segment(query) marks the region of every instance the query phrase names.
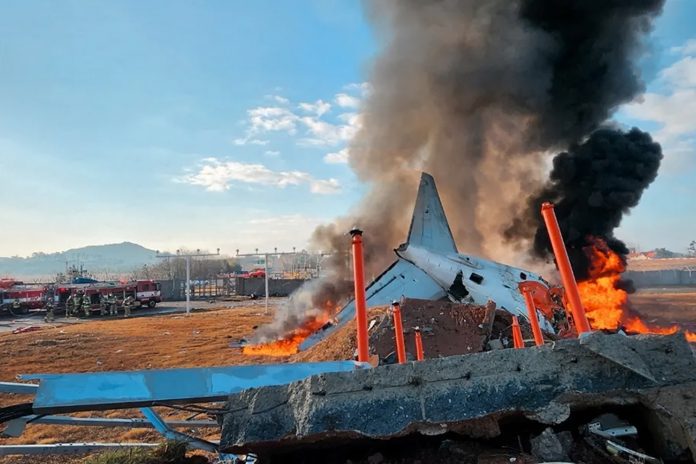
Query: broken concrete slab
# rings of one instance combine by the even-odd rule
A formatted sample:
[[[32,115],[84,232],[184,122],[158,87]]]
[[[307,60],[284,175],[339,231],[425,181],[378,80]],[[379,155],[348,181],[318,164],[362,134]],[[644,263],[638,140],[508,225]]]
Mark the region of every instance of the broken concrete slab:
[[[415,433],[433,435],[452,432],[471,437],[495,437],[501,433],[501,420],[527,417],[539,423],[556,424],[572,420],[573,411],[608,405],[643,405],[670,427],[681,430],[668,452],[675,454],[694,446],[696,435],[689,421],[694,417],[683,415],[694,408],[694,398],[671,392],[696,385],[696,361],[690,347],[682,335],[662,336],[632,336],[597,334],[602,340],[589,349],[578,340],[562,340],[550,345],[519,350],[508,349],[395,365],[389,365],[352,373],[321,374],[289,385],[248,390],[230,397],[222,421],[222,448],[229,451],[250,449],[259,453],[272,453],[276,450],[296,446],[318,446],[358,439],[389,439]],[[645,373],[637,374],[632,363],[626,367],[611,357],[611,351],[621,351],[627,348],[635,353],[645,365]]]

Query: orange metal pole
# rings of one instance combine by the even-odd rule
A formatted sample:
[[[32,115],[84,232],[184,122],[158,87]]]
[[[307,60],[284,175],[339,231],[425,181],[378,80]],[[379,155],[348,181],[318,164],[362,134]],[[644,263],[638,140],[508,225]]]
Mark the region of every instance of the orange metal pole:
[[[540,329],[537,313],[535,305],[532,294],[527,289],[523,289],[522,293],[524,297],[528,312],[530,322],[536,346],[542,346],[544,343],[543,335]]]
[[[518,319],[515,315],[512,318],[513,322],[512,324],[513,342],[516,349],[524,348],[524,343]]]
[[[418,361],[422,361],[424,358],[424,354],[422,342],[421,332],[419,328],[415,328],[414,336],[415,338],[416,355]]]
[[[574,321],[578,334],[580,334],[591,331],[580,297],[576,282],[555,213],[553,204],[546,202],[542,205],[541,211],[549,236],[550,240],[568,300],[569,300]]]
[[[402,364],[406,362],[405,342],[404,340],[402,319],[400,309],[400,305],[396,300],[392,304],[392,311],[393,315],[396,345],[397,355],[399,364]]]
[[[363,362],[368,362],[369,355],[368,340],[368,332],[365,289],[364,278],[364,271],[362,237],[362,231],[354,227],[350,232],[352,239],[353,264],[354,276],[355,301],[356,313],[357,336],[358,354],[358,361]]]

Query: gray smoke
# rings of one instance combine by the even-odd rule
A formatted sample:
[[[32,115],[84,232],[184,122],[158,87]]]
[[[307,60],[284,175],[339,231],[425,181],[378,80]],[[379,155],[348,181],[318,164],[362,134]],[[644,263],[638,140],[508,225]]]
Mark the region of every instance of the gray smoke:
[[[635,65],[641,51],[641,42],[665,0],[434,0],[375,0],[365,5],[383,47],[372,67],[370,82],[373,88],[362,109],[362,128],[350,145],[350,164],[361,180],[369,185],[369,193],[351,214],[315,231],[314,242],[322,249],[335,251],[336,265],[331,277],[307,287],[310,294],[323,293],[326,285],[350,279],[344,256],[351,239],[345,234],[355,224],[365,231],[367,278],[378,273],[395,258],[390,251],[405,239],[420,170],[434,175],[458,245],[461,251],[519,264],[528,255],[529,243],[515,249],[503,238],[506,227],[527,206],[524,200],[543,185],[545,154],[580,141],[610,117],[617,106],[631,99],[644,88]],[[282,320],[294,321],[316,308],[292,304],[279,313],[278,330],[293,328]],[[331,295],[334,302],[350,296],[349,286],[344,294]]]

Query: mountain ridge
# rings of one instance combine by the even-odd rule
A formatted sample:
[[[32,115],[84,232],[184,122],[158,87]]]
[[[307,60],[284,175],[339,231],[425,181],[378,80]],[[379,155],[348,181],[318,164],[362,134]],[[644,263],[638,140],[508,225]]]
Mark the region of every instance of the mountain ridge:
[[[27,257],[0,257],[0,277],[14,277],[19,278],[52,276],[60,272],[65,272],[67,266],[82,266],[91,273],[121,273],[131,271],[146,264],[152,264],[157,261],[156,252],[136,243],[125,241],[124,242],[99,245],[91,245],[69,249],[64,251],[52,253],[36,252]]]

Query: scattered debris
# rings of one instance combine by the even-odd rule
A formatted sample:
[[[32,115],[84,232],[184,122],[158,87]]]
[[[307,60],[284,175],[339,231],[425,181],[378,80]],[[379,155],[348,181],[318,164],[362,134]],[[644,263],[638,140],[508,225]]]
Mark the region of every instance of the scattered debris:
[[[545,429],[541,434],[531,439],[531,451],[534,456],[543,461],[569,461],[567,445],[564,448],[564,444],[559,437],[554,432],[551,427]]]
[[[36,331],[43,329],[39,326],[23,326],[25,327],[20,327],[13,330],[12,333],[14,334],[18,334]]]

